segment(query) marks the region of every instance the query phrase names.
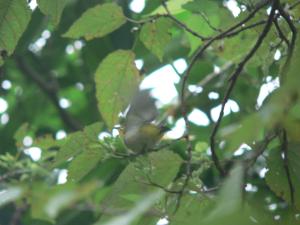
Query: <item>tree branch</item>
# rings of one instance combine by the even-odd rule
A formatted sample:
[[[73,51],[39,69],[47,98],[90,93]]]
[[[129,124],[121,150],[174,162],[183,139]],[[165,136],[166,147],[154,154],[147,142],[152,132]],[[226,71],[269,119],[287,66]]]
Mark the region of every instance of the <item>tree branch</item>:
[[[26,173],[30,173],[31,171],[32,170],[19,169],[17,170],[9,171],[6,173],[0,176],[0,183],[5,181],[6,180],[11,178],[17,175],[21,175]]]
[[[289,14],[285,12],[281,5],[277,5],[279,6],[277,7],[280,15],[284,18],[288,25],[292,33],[292,36],[290,44],[288,48],[288,52],[287,59],[283,67],[282,72],[283,74],[288,71],[287,70],[290,64],[293,53],[294,52],[297,35],[297,30],[291,19]]]
[[[237,80],[247,62],[251,59],[262,43],[264,39],[267,35],[272,25],[272,22],[274,18],[276,9],[277,1],[274,1],[268,20],[262,32],[257,40],[255,44],[250,51],[245,57],[238,65],[236,69],[233,73],[230,78],[230,83],[224,97],[222,101],[221,108],[219,115],[212,132],[210,137],[210,141],[211,145],[210,145],[212,156],[212,158],[217,168],[222,176],[226,174],[225,170],[221,167],[218,157],[216,153],[215,142],[216,135],[219,128],[222,120],[223,118],[225,106],[228,100],[230,95],[233,90]]]
[[[247,26],[243,26],[239,29],[235,31],[231,32],[227,34],[223,37],[221,38],[229,38],[238,34],[239,34],[239,33],[252,28],[265,24],[268,21],[264,20],[261,20],[263,21],[259,21],[254,23]]]
[[[283,159],[284,169],[287,177],[290,193],[290,198],[291,204],[293,207],[295,203],[294,194],[295,190],[292,181],[291,174],[289,168],[288,148],[288,144],[287,135],[285,130],[283,130],[282,133],[282,143],[281,148],[283,155]]]
[[[258,157],[262,155],[265,151],[270,142],[275,139],[278,135],[276,132],[271,132],[267,134],[263,140],[255,143],[252,147],[253,151],[252,150],[250,156],[243,160],[243,164],[246,166],[244,167],[246,171],[254,165],[257,160]]]
[[[27,200],[23,200],[23,202],[20,206],[16,206],[16,209],[14,213],[10,222],[10,225],[19,225],[20,223],[21,218],[24,212],[28,209],[29,205],[26,201]]]
[[[82,127],[76,120],[75,121],[68,112],[62,108],[61,107],[59,103],[59,99],[57,95],[57,89],[53,85],[49,85],[49,83],[44,80],[32,67],[28,65],[22,57],[16,55],[15,60],[17,65],[24,76],[31,80],[35,82],[40,89],[42,91],[46,94],[56,108],[61,119],[66,126],[70,129],[74,131],[81,129]]]
[[[172,20],[179,26],[193,35],[204,41],[204,40],[208,40],[209,38],[202,35],[201,35],[188,27],[187,25],[183,23],[171,14],[171,13],[167,5],[165,0],[163,0],[162,3],[162,5],[167,13],[167,17],[168,17]]]
[[[286,44],[289,49],[290,47],[290,43],[288,39],[286,37],[280,27],[278,22],[278,18],[275,18],[273,22],[277,31],[278,35]]]

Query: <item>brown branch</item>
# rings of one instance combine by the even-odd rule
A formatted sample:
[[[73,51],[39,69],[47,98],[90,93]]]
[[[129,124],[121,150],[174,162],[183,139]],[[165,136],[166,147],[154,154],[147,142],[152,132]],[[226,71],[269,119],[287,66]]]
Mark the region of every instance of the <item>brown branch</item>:
[[[253,151],[251,151],[250,156],[243,160],[243,164],[246,166],[244,167],[246,171],[252,167],[255,163],[256,162],[258,157],[262,155],[265,151],[270,142],[275,139],[278,135],[276,132],[271,132],[267,134],[263,140],[255,143],[252,147]]]
[[[290,193],[290,198],[291,204],[293,207],[295,203],[294,194],[295,190],[293,185],[290,171],[289,166],[288,149],[288,144],[287,135],[285,130],[283,130],[282,133],[282,143],[281,148],[283,155],[283,163],[285,172],[287,177]]]
[[[288,25],[292,33],[292,36],[290,44],[288,48],[288,52],[287,59],[283,67],[282,72],[283,74],[288,71],[287,70],[289,67],[293,54],[295,47],[296,40],[297,36],[297,30],[291,19],[289,14],[283,9],[281,5],[277,5],[279,6],[277,7],[280,15],[284,18]]]
[[[179,26],[196,37],[202,40],[208,40],[209,38],[202,35],[198,33],[179,20],[174,16],[172,15],[167,6],[163,1],[163,6],[165,9],[167,13],[168,14],[159,14],[151,16],[145,19],[140,20],[136,20],[126,17],[126,20],[130,22],[135,24],[142,25],[146,23],[152,22],[159,18],[164,17],[166,17],[170,19],[174,22]]]
[[[226,174],[225,170],[221,167],[218,157],[216,153],[215,142],[216,135],[219,128],[222,120],[223,118],[225,106],[235,86],[237,80],[247,62],[250,60],[261,45],[263,41],[267,35],[272,25],[272,22],[274,18],[277,2],[278,1],[274,1],[271,12],[268,18],[268,20],[262,32],[258,38],[256,42],[250,51],[245,57],[238,65],[236,69],[233,73],[230,78],[230,83],[221,104],[221,110],[210,137],[210,141],[211,145],[210,145],[212,156],[212,158],[217,168],[222,176]]]
[[[205,13],[201,12],[199,13],[200,15],[211,29],[217,32],[222,32],[222,30],[213,26],[210,21],[208,17],[207,17]]]
[[[258,26],[265,24],[267,21],[265,20],[261,20],[263,21],[259,21],[255,23],[251,24],[247,26],[244,26],[237,30],[229,33],[224,37],[229,38],[238,34],[241,32],[245,31],[246,30],[251,29]],[[224,38],[223,36],[222,38]]]
[[[42,92],[44,92],[48,97],[56,108],[61,119],[66,126],[70,129],[74,131],[81,129],[82,127],[77,121],[72,118],[70,114],[60,106],[59,101],[59,99],[57,93],[58,92],[57,88],[47,82],[30,66],[29,66],[23,58],[19,56],[16,56],[15,59],[16,63],[20,70],[23,75],[29,79],[35,82]]]
[[[226,71],[233,66],[233,63],[231,62],[229,62],[225,64],[219,69],[221,70],[217,72],[213,72],[207,75],[199,82],[198,83],[197,85],[201,87],[202,87],[206,85],[210,82],[215,78],[219,76],[225,72]]]
[[[139,180],[137,180],[135,181],[146,185],[148,185],[153,186],[158,188],[161,189],[167,193],[174,194],[179,194],[180,192],[181,191],[171,190],[157,183],[152,181],[151,177],[147,174],[146,175],[148,182],[143,181]]]
[[[15,211],[10,222],[10,225],[19,225],[20,223],[21,218],[24,213],[25,213],[29,206],[29,204],[25,201],[27,200],[23,200],[23,203],[19,206],[17,206]]]
[[[287,38],[284,34],[280,27],[278,22],[278,18],[275,18],[273,22],[277,31],[278,35],[280,38],[281,39],[285,42],[288,48],[289,48],[290,44],[289,40]]]

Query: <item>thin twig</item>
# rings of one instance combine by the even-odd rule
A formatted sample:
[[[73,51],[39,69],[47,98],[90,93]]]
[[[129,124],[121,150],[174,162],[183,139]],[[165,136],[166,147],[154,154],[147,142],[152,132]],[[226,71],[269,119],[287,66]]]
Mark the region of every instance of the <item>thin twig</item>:
[[[201,17],[203,18],[209,27],[213,30],[217,32],[222,32],[222,30],[213,26],[209,20],[205,13],[201,12],[200,13]]]
[[[289,67],[293,54],[295,47],[296,40],[297,36],[297,30],[291,19],[289,14],[285,12],[285,11],[280,4],[278,7],[277,6],[280,15],[284,18],[288,25],[292,33],[292,36],[290,44],[288,50],[287,59],[283,67],[282,72],[283,74],[288,71],[287,70]]]
[[[6,180],[16,176],[16,175],[20,175],[26,173],[30,173],[31,171],[32,170],[24,169],[17,169],[19,170],[9,171],[6,173],[0,176],[0,183]]]
[[[255,163],[257,161],[258,157],[262,155],[265,151],[270,142],[275,139],[278,135],[276,132],[271,132],[267,134],[263,140],[255,143],[252,147],[253,150],[252,150],[250,155],[245,159],[244,158],[243,164],[246,166],[244,167],[246,171],[252,167]]]
[[[280,27],[279,23],[278,22],[278,18],[275,18],[273,22],[277,31],[277,32],[279,36],[286,44],[289,49],[290,44],[289,40],[287,38],[284,34]]]
[[[148,185],[156,187],[161,189],[167,193],[174,194],[176,194],[181,193],[179,191],[171,190],[161,185],[156,183],[157,182],[153,182],[149,176],[149,174],[146,174],[146,175],[148,182],[140,181],[136,181],[139,182],[140,182],[146,185]]]
[[[21,218],[24,212],[28,209],[29,205],[26,201],[25,199],[24,202],[19,206],[17,206],[15,211],[10,222],[10,225],[19,225],[20,223]]]
[[[188,32],[202,40],[202,41],[206,40],[210,39],[209,38],[202,35],[189,28],[186,24],[183,23],[174,16],[171,13],[165,1],[166,0],[163,0],[162,3],[162,5],[167,13],[167,17],[168,17],[172,20],[179,26]]]
[[[219,71],[215,72],[213,72],[207,75],[199,82],[198,83],[197,85],[201,87],[205,86],[206,85],[210,82],[215,78],[219,76],[225,72],[226,71],[233,66],[233,63],[232,62],[228,62],[226,63],[221,67]]]
[[[56,108],[62,121],[64,122],[67,127],[74,131],[81,129],[82,127],[68,112],[61,107],[59,103],[59,99],[57,95],[57,88],[55,88],[42,78],[33,68],[33,67],[28,65],[25,61],[23,57],[17,56],[15,58],[16,63],[23,75],[35,82],[40,89],[47,95],[52,102],[53,104]]]
[[[241,32],[245,31],[246,30],[251,29],[258,26],[265,24],[268,21],[266,20],[263,20],[256,22],[247,26],[243,26],[239,29],[235,31],[229,33],[224,37],[229,38],[238,34]],[[223,36],[222,38],[224,38]]]
[[[166,17],[166,15],[160,14],[156,14],[158,15],[154,15],[146,18],[145,19],[137,20],[127,17],[126,18],[127,21],[138,25],[143,25],[143,24],[151,22],[160,17]]]
[[[290,197],[291,205],[294,206],[295,201],[294,196],[294,192],[295,190],[293,185],[290,171],[289,166],[288,149],[288,144],[287,135],[285,130],[283,130],[282,133],[282,143],[281,147],[283,155],[283,163],[285,172],[287,177],[290,193]]]

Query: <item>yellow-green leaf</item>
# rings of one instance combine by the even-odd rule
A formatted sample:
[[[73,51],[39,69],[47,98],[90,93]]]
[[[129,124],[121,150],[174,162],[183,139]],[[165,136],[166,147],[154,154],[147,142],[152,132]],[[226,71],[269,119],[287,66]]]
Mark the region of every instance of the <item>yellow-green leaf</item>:
[[[143,197],[152,192],[159,189],[155,186],[144,184],[149,182],[149,178],[154,183],[166,187],[171,183],[176,176],[182,162],[181,158],[176,154],[170,151],[164,150],[163,150],[149,154],[148,157],[140,157],[137,162],[133,162],[128,165],[118,178],[112,187],[111,191],[107,195],[101,202],[101,207],[103,208],[103,212],[112,212],[116,207],[120,210],[113,214],[103,214],[99,222],[106,222],[121,213],[119,212],[125,212],[142,199]]]
[[[149,50],[158,57],[161,62],[164,54],[164,50],[166,46],[170,41],[171,39],[171,35],[169,31],[170,28],[172,23],[169,19],[165,18],[161,18],[153,22],[145,24],[142,28],[140,35],[140,39]]]
[[[97,70],[95,75],[96,89],[96,95],[98,102],[98,107],[101,114],[109,129],[112,129],[114,125],[118,122],[118,118],[119,114],[129,103],[133,95],[136,91],[138,86],[139,80],[139,73],[134,63],[135,57],[134,53],[130,51],[124,50],[119,50],[110,54],[102,61]]]
[[[284,166],[284,160],[282,156],[282,150],[279,148],[274,148],[270,153],[270,155],[267,160],[267,168],[269,169],[266,175],[266,181],[271,190],[275,192],[277,196],[283,198],[286,202],[291,203],[291,190],[289,184],[287,173]],[[287,151],[288,151],[288,158],[287,156],[288,167],[292,184],[294,189],[294,197],[295,205],[299,211],[300,208],[300,192],[298,187],[300,186],[300,180],[299,176],[300,170],[300,155],[299,148],[300,148],[299,144],[293,143],[289,143]]]
[[[101,148],[89,147],[86,149],[73,160],[71,162],[68,172],[68,178],[73,181],[78,181],[84,177],[86,175],[94,168],[95,168],[99,161],[104,158],[105,154],[105,153]]]
[[[102,124],[100,123],[95,123],[85,127],[83,131],[78,131],[70,134],[62,145],[57,154],[53,165],[54,167],[59,165],[82,153],[83,152],[96,142],[98,141],[98,136],[102,128]]]
[[[12,54],[21,36],[25,30],[29,22],[31,15],[30,11],[25,0],[1,0],[0,3],[0,61],[0,65],[4,64],[3,63],[3,57]]]
[[[186,10],[182,8],[182,6],[187,3],[193,1],[191,0],[171,0],[166,2],[168,8],[172,14],[178,14]],[[163,6],[161,6],[156,9],[156,10],[151,13],[152,15],[155,14],[161,14],[165,13],[166,15],[166,12]]]
[[[110,33],[118,28],[126,22],[126,18],[123,14],[121,7],[114,3],[106,3],[108,4],[98,5],[84,12],[82,16],[74,23],[64,35],[65,37],[78,38],[83,36],[86,40],[90,40],[98,37],[102,37]]]
[[[59,24],[60,19],[64,8],[68,0],[50,0],[52,1],[46,0],[38,0],[38,6],[43,13],[48,16],[50,16],[51,21],[56,25]]]

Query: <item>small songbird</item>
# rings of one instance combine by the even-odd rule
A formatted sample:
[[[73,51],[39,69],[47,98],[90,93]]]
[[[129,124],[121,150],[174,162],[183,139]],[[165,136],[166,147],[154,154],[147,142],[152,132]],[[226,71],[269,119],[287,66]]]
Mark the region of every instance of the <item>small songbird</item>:
[[[155,121],[159,115],[158,110],[155,104],[155,100],[150,96],[149,90],[139,90],[132,100],[128,111],[125,117],[124,134],[124,142],[128,148],[135,152],[142,152],[147,150],[153,148],[162,137],[165,132],[169,130],[168,128],[160,124]]]

